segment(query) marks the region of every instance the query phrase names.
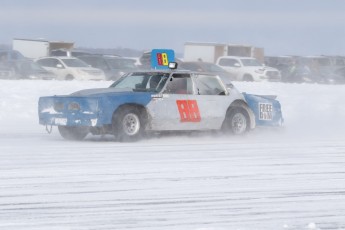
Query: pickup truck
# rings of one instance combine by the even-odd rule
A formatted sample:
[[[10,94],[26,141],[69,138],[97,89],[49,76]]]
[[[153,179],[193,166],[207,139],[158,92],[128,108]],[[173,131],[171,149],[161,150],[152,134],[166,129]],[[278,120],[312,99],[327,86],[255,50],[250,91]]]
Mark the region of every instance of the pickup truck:
[[[258,61],[257,59],[249,57],[229,56],[222,56],[217,59],[216,64],[221,67],[235,76],[236,80],[241,81],[281,81],[281,74],[279,70],[274,68],[265,66]]]

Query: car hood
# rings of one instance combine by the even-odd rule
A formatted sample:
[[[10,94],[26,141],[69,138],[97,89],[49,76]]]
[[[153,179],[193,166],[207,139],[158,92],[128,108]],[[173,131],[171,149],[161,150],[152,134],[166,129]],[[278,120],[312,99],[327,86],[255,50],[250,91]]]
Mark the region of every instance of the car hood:
[[[131,92],[131,90],[129,89],[124,89],[106,88],[97,88],[95,89],[87,89],[78,91],[71,94],[71,95],[76,96],[92,96],[100,94],[114,93],[125,92]]]
[[[102,71],[100,69],[91,67],[82,67],[79,69],[83,70],[88,71]]]
[[[116,89],[118,88],[97,88],[95,89],[87,89],[78,91],[71,94],[73,96],[97,96],[114,95],[112,94],[120,95],[139,94],[152,94],[152,92],[133,92],[132,89],[128,88]]]
[[[260,69],[264,70],[265,68],[266,70],[266,66],[242,66],[241,68],[248,70],[252,70],[252,71]]]
[[[42,69],[44,70],[29,70],[24,73],[28,74],[40,74],[53,75],[53,73],[49,71]]]
[[[89,67],[69,67],[67,68],[72,69],[79,70],[89,72],[102,72],[102,70],[97,68]]]

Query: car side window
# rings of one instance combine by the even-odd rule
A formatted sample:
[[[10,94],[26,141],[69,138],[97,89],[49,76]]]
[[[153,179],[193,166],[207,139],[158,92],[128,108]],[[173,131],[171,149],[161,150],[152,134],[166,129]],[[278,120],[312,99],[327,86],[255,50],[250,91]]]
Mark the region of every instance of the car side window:
[[[222,66],[235,67],[237,62],[238,65],[237,66],[240,64],[237,60],[234,59],[224,58],[219,60],[219,65]]]
[[[89,65],[90,65],[95,68],[99,68],[100,69],[105,70],[109,69],[106,63],[102,58],[94,57],[82,57],[79,59],[82,59],[84,61]]]
[[[173,74],[173,75],[168,82],[165,89],[164,93],[171,94],[193,94],[193,90],[192,81],[190,75],[191,74]]]
[[[48,59],[41,59],[37,61],[39,64],[45,67],[56,67],[56,64],[55,66],[53,60],[55,59],[50,59],[50,58]]]
[[[226,95],[226,90],[217,77],[209,75],[199,75],[195,77],[196,88],[197,94],[202,95]]]
[[[97,68],[104,70],[108,70],[109,68],[105,60],[101,59],[100,58],[97,62],[96,66],[97,65],[96,69]]]
[[[49,59],[42,59],[37,61],[39,64],[45,67],[57,68],[57,65],[60,64],[63,66],[61,62],[59,60],[51,58],[47,58]]]
[[[86,57],[81,56],[81,57],[78,58],[80,59],[89,65],[93,66],[91,67],[96,67],[97,65],[96,60],[94,58],[85,56]]]
[[[57,65],[60,65],[60,67],[64,68],[64,66],[62,62],[62,61],[55,59],[53,59],[54,67],[57,68]]]

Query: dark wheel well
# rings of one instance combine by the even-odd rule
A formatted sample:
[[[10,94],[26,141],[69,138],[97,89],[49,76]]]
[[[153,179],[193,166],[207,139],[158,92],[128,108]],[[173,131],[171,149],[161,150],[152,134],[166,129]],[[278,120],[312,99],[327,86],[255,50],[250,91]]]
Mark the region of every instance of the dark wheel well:
[[[244,74],[243,79],[243,81],[253,81],[254,80],[252,76],[253,75],[248,74]]]
[[[145,125],[148,119],[148,115],[146,110],[144,106],[136,104],[125,104],[120,106],[114,111],[113,116],[113,120],[114,118],[114,116],[122,110],[126,109],[133,108],[137,109],[140,113],[141,117],[145,123]]]
[[[223,126],[226,119],[231,112],[235,109],[241,108],[245,110],[249,118],[248,123],[248,127],[251,127],[252,125],[252,122],[251,115],[248,114],[250,113],[249,111],[250,109],[248,105],[245,101],[241,100],[235,100],[235,101],[231,103],[231,104],[228,108],[226,112],[224,121],[223,122]],[[253,121],[254,122],[253,124],[255,124],[255,122]]]
[[[65,79],[68,80],[74,80],[74,76],[70,74],[69,74],[67,75],[66,75]]]

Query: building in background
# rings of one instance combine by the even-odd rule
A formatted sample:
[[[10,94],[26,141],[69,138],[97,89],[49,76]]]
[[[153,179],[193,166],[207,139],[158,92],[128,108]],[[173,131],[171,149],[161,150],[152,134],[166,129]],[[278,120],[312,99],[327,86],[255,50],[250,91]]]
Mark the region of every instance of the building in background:
[[[36,39],[27,39],[15,38],[12,42],[12,46],[13,50],[17,50],[18,51],[26,57],[28,58],[32,58],[33,59],[42,57],[51,56],[51,53],[55,50],[65,50],[70,51],[74,48],[74,43],[72,42],[55,41],[51,41]]]
[[[264,49],[262,48],[256,47],[249,45],[234,44],[216,43],[194,42],[186,42],[184,45],[184,61],[203,61],[215,63],[220,56],[233,56],[248,57],[252,57],[257,59],[264,64]]]

